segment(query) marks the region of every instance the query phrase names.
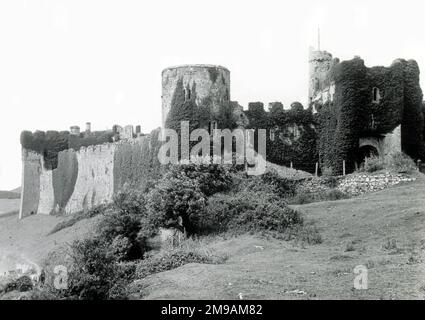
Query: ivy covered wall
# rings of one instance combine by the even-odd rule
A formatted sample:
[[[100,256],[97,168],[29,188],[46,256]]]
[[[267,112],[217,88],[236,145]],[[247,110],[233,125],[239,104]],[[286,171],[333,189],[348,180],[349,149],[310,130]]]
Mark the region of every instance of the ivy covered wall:
[[[87,134],[73,135],[66,131],[57,132],[59,131],[36,131],[33,133],[29,131],[23,131],[20,138],[21,144],[24,149],[33,151],[43,156],[45,169],[52,170],[58,167],[58,156],[59,152],[69,149],[77,151],[84,147],[103,144],[114,141],[113,140],[114,133],[109,131],[98,131]]]
[[[322,105],[316,105],[318,128],[318,146],[321,168],[331,168],[334,174],[342,174],[343,159],[345,160],[347,173],[353,171],[355,167],[355,162],[359,160],[359,137],[380,137],[392,131],[401,124],[402,132],[401,143],[403,151],[414,159],[424,158],[423,115],[421,111],[422,107],[422,93],[419,83],[419,69],[415,61],[396,60],[390,67],[379,67],[367,68],[361,58],[355,58],[352,60],[344,61],[333,66],[329,74],[330,80],[335,83],[335,94],[332,100]]]
[[[264,108],[264,104],[260,102],[254,102],[248,104],[248,110],[245,112],[249,121],[247,128],[267,130],[266,141],[267,161],[277,164],[286,166],[290,166],[291,162],[294,168],[313,173],[315,172],[315,165],[318,160],[318,156],[316,144],[317,136],[315,127],[316,123],[311,108],[305,110],[301,103],[297,102],[292,103],[290,109],[285,110],[281,102],[277,102],[271,103],[268,112]],[[255,143],[257,146],[258,140],[256,135]]]
[[[160,130],[158,129],[153,131],[148,135],[142,137],[132,143],[118,143],[114,153],[113,166],[114,170],[113,175],[113,189],[115,193],[122,189],[125,184],[136,184],[140,187],[146,187],[152,181],[160,177],[161,170],[161,166],[158,159],[159,150],[162,142],[159,140]]]

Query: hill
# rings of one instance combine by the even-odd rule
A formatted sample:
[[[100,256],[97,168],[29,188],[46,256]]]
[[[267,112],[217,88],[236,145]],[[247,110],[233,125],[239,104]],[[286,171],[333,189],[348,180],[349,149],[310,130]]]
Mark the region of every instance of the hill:
[[[20,198],[20,194],[19,192],[9,191],[0,191],[0,199],[18,199]]]
[[[18,187],[12,190],[9,191],[11,192],[21,194],[22,187]]]
[[[403,184],[381,191],[351,199],[294,206],[305,214],[307,223],[315,224],[323,236],[323,243],[317,245],[305,246],[289,242],[247,236],[218,241],[209,246],[218,253],[226,254],[231,258],[222,265],[189,264],[173,270],[152,275],[132,284],[133,299],[237,299],[241,296],[245,299],[423,299],[425,294],[425,269],[422,262],[425,261],[425,176],[421,175],[415,182]],[[368,269],[368,290],[353,289],[354,268],[359,265],[365,265]]]
[[[322,202],[292,206],[304,214],[306,223],[316,225],[324,240],[321,244],[309,245],[250,235],[234,237],[219,236],[206,241],[205,250],[229,257],[225,263],[218,265],[190,263],[176,269],[151,275],[130,285],[131,297],[135,299],[241,299],[331,299],[423,299],[425,294],[425,269],[423,263],[425,259],[425,175],[419,175],[416,181],[397,185],[391,188],[350,199]],[[20,221],[11,216],[0,218],[0,259],[6,266],[8,260],[27,259],[38,263],[53,249],[89,235],[98,218],[86,219],[49,236],[51,229],[67,217],[35,215]],[[368,290],[357,290],[353,289],[354,267],[364,265],[368,270]]]

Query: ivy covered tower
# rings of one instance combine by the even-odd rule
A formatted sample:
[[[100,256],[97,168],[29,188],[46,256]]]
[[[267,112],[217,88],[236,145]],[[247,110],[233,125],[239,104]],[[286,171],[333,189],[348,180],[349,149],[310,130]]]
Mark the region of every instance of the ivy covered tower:
[[[194,100],[197,105],[204,103],[210,106],[216,112],[219,106],[226,102],[230,101],[230,71],[222,66],[208,65],[184,65],[180,66],[167,68],[162,72],[162,127],[164,127],[169,113],[171,109],[173,97],[175,96],[176,90],[179,90],[178,86],[183,86],[184,94],[183,100]]]

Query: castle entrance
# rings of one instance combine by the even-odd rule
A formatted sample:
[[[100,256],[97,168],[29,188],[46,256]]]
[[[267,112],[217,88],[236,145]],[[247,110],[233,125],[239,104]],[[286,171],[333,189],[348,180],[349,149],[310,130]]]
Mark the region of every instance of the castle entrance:
[[[359,148],[357,156],[357,160],[356,160],[358,167],[360,167],[364,165],[365,159],[374,156],[379,156],[379,152],[378,152],[377,148],[371,145],[364,145]]]

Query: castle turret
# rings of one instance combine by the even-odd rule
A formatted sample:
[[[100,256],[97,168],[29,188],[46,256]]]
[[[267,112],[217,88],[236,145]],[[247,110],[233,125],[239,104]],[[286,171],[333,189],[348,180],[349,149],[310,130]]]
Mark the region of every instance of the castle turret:
[[[315,51],[312,47],[310,47],[309,54],[309,91],[308,95],[309,101],[307,102],[311,103],[320,92],[329,84],[326,83],[327,75],[331,68],[333,59],[331,54],[328,52],[319,50]]]
[[[70,129],[70,133],[73,135],[79,135],[80,133],[80,127],[78,126],[71,126]]]
[[[198,105],[207,100],[212,112],[218,112],[220,106],[225,101],[230,101],[230,74],[229,70],[221,66],[205,65],[184,65],[165,69],[162,73],[162,127],[165,127],[168,114],[171,110],[173,98],[177,90],[183,91],[182,97],[186,100],[193,99]]]

